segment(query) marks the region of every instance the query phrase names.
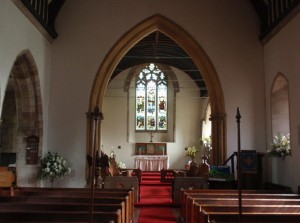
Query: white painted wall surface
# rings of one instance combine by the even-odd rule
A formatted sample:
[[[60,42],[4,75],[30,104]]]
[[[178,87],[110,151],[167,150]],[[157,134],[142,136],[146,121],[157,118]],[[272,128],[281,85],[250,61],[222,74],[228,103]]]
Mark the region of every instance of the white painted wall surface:
[[[38,71],[41,89],[43,108],[44,121],[43,122],[44,127],[43,130],[44,135],[46,136],[48,132],[47,124],[48,108],[48,98],[49,80],[51,57],[50,59],[51,46],[38,30],[34,26],[11,1],[3,0],[0,3],[0,61],[0,102],[0,111],[2,111],[2,106],[7,83],[9,76],[15,60],[20,53],[25,50],[28,49],[32,55]],[[32,186],[32,181],[37,178],[37,165],[25,165],[25,156],[26,148],[20,148],[20,151],[17,155],[17,161],[16,165],[18,174],[18,186]],[[47,137],[44,137],[43,142],[43,148],[45,152],[47,149]],[[40,181],[36,181],[36,185],[39,185]]]
[[[90,1],[78,0],[76,1],[67,1],[60,12],[57,22],[58,38],[53,45],[51,80],[49,120],[49,148],[55,148],[63,150],[70,160],[76,160],[74,184],[82,185],[84,181],[85,139],[85,112],[87,111],[92,84],[100,64],[108,52],[113,46],[126,32],[145,19],[155,14],[161,14],[170,19],[181,26],[195,38],[206,52],[214,65],[219,76],[225,97],[225,104],[227,116],[227,139],[228,155],[237,150],[236,108],[240,107],[242,114],[242,144],[244,149],[255,149],[265,152],[265,122],[263,60],[262,47],[258,39],[259,25],[255,12],[247,1],[188,1],[170,0],[140,1],[136,0],[126,1]],[[182,162],[177,162],[181,156],[169,161],[174,168],[182,168]]]
[[[299,145],[299,134],[300,116],[299,118],[300,108],[299,100],[300,94],[299,88],[300,78],[300,31],[299,27],[300,19],[300,13],[291,21],[274,37],[264,46],[264,53],[266,81],[266,103],[268,142],[272,142],[272,138],[271,134],[272,130],[271,122],[270,93],[273,81],[276,76],[280,71],[287,79],[289,84],[290,106],[290,132],[291,140],[292,156],[288,157],[284,160],[274,158],[268,159],[269,163],[269,174],[268,179],[273,182],[292,186],[295,192],[300,184],[300,180],[298,172],[299,168],[299,158],[300,154]]]
[[[204,50],[214,65],[220,79],[224,94],[227,117],[227,140],[228,156],[237,149],[236,108],[240,107],[242,115],[241,127],[242,131],[242,146],[246,149],[255,149],[265,153],[266,145],[263,50],[258,39],[259,29],[259,22],[254,10],[248,1],[232,0],[191,1],[173,0],[148,0],[142,1],[136,0],[120,1],[72,0],[65,3],[57,19],[56,26],[59,36],[50,46],[10,1],[0,1],[1,17],[0,26],[5,32],[1,31],[0,42],[0,69],[1,93],[3,91],[10,69],[17,54],[24,48],[30,49],[37,64],[41,82],[43,100],[45,133],[44,148],[54,151],[58,151],[71,162],[73,172],[69,180],[60,183],[65,186],[81,187],[85,185],[86,127],[86,112],[88,108],[92,86],[97,70],[104,58],[112,47],[126,32],[145,19],[156,14],[160,14],[172,20],[191,34]],[[179,154],[170,154],[171,149],[168,149],[171,157],[170,165],[175,168],[182,168],[182,164],[186,162]],[[176,141],[173,146],[181,147],[186,143],[177,130]],[[177,118],[182,116],[177,112]],[[50,84],[48,95],[48,84]]]

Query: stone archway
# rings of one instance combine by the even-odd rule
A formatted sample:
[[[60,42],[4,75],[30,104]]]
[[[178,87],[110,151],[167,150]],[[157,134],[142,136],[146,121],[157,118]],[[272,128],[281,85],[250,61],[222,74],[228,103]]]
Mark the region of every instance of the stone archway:
[[[226,117],[223,92],[217,73],[212,63],[207,55],[197,42],[197,41],[182,28],[162,15],[154,15],[134,27],[123,36],[108,53],[101,64],[96,75],[90,97],[89,112],[92,112],[96,106],[101,109],[105,92],[111,76],[118,63],[130,48],[131,48],[143,38],[151,33],[155,31],[160,31],[172,39],[185,50],[192,59],[197,67],[201,72],[206,83],[211,103],[212,138],[213,156],[213,163],[220,165],[225,161],[226,153]],[[87,120],[87,153],[92,155],[93,145],[93,120]],[[96,148],[99,148],[98,144],[101,140],[100,138],[96,138]],[[101,125],[97,126],[100,132]]]
[[[37,185],[37,169],[35,165],[26,165],[26,150],[27,146],[26,141],[27,137],[34,135],[39,136],[39,151],[42,143],[43,133],[42,98],[41,100],[40,83],[37,68],[31,52],[28,50],[23,50],[16,58],[12,67],[4,97],[5,97],[1,117],[3,120],[3,131],[7,131],[10,135],[6,135],[6,142],[9,146],[17,155],[17,184],[21,186],[33,185]],[[5,122],[9,122],[7,127]]]

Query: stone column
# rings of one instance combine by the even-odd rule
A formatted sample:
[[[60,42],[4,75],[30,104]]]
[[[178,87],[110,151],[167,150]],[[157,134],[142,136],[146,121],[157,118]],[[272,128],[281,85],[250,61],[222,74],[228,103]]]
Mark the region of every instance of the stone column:
[[[210,121],[211,119],[212,126],[212,130],[211,134],[212,140],[212,164],[215,165],[222,165],[226,159],[226,137],[225,139],[226,133],[226,128],[225,130],[226,122],[226,114],[224,113],[218,113],[214,114],[211,114]]]

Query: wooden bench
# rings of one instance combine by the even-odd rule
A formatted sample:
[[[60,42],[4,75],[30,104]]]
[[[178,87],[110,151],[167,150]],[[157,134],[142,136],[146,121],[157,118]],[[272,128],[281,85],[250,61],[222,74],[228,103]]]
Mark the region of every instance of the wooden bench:
[[[79,196],[70,197],[72,196],[59,197],[55,197],[51,196],[52,197],[42,196],[1,196],[0,203],[8,203],[6,202],[15,203],[50,203],[55,204],[59,203],[64,204],[71,203],[75,203],[79,204],[84,203],[89,203],[91,198],[84,196],[81,197]],[[113,196],[107,197],[109,196],[95,196],[94,199],[94,206],[97,204],[121,204],[123,201],[125,204],[125,213],[126,223],[130,223],[133,218],[132,208],[130,206],[128,200],[128,196],[121,197],[116,195],[115,197]],[[121,212],[120,215],[122,214]]]
[[[173,203],[176,205],[180,205],[180,198],[181,190],[183,189],[187,189],[191,188],[196,189],[207,189],[208,187],[208,179],[205,177],[175,177],[174,180],[172,187],[172,193]]]
[[[64,190],[60,190],[59,188],[54,190],[44,189],[38,189],[36,190],[32,189],[28,189],[14,190],[13,195],[14,196],[21,196],[19,195],[26,196],[43,196],[52,197],[50,196],[57,197],[61,197],[72,196],[70,197],[79,196],[83,196],[90,197],[90,191],[88,190],[80,190],[76,189]],[[107,189],[95,190],[94,196],[124,196],[128,195],[129,197],[128,202],[129,200],[130,207],[134,208],[134,203],[135,205],[134,199],[135,189],[133,188],[131,189]],[[6,194],[9,195],[8,191]]]
[[[256,222],[265,223],[273,223],[277,222],[284,223],[299,223],[300,215],[300,206],[280,205],[269,205],[271,206],[263,205],[253,205],[251,206],[244,206],[242,214],[242,223],[252,223]],[[239,210],[238,206],[227,207],[205,206],[207,207],[202,206],[198,213],[199,213],[197,218],[194,222],[209,223],[213,222],[222,223],[239,223]]]
[[[216,210],[221,211],[230,211],[231,206],[232,207],[238,207],[238,203],[239,203],[238,199],[230,199],[224,198],[214,199],[210,199],[204,198],[203,200],[199,199],[195,200],[191,212],[189,212],[190,216],[187,214],[186,218],[187,217],[185,222],[194,223],[199,222],[199,211],[205,210],[206,211],[210,211],[215,207],[219,209],[214,209],[216,212]],[[254,207],[252,206],[262,207],[267,206],[271,207],[271,206],[275,208],[280,206],[281,207],[285,206],[286,207],[295,207],[300,208],[300,199],[261,199],[257,198],[259,199],[244,199],[242,205],[243,203],[243,211],[248,211],[248,212],[252,209],[248,207]],[[224,207],[224,209],[220,208]]]
[[[134,201],[135,203],[138,202],[140,195],[138,178],[135,176],[127,177],[129,176],[116,176],[112,177],[106,177],[104,184],[104,189],[129,189],[134,188],[135,190],[134,197]]]
[[[45,197],[43,196],[52,197],[64,197],[69,196],[74,197],[74,196],[78,197],[79,196],[90,197],[90,190],[86,188],[38,188],[23,187],[19,188],[15,188],[14,192],[14,196],[40,196]],[[135,206],[134,198],[135,190],[136,189],[133,188],[129,189],[97,189],[96,188],[94,197],[103,196],[112,196],[116,197],[121,196],[129,196],[128,201],[129,204],[126,203],[126,209],[130,209],[127,211],[130,217],[130,219],[133,219],[134,215],[134,204]]]
[[[0,210],[0,216],[1,222],[9,223],[16,222],[46,222],[56,223],[65,222],[71,222],[75,223],[80,222],[89,222],[90,213],[85,211],[74,211],[70,212],[60,211],[27,211],[29,210],[23,211],[20,210],[16,211],[4,211]],[[121,212],[122,211],[118,210],[114,212],[93,212],[93,222],[98,223],[106,223],[108,222],[121,223]]]
[[[25,211],[33,212],[34,211],[40,212],[41,211],[56,211],[54,212],[61,211],[66,212],[67,215],[69,212],[80,211],[89,212],[90,210],[90,204],[88,203],[79,203],[81,204],[75,203],[31,203],[25,202],[23,203],[10,202],[6,203],[0,203],[0,210],[8,212]],[[126,222],[125,209],[125,204],[123,201],[122,203],[112,204],[97,204],[93,205],[93,211],[96,212],[115,212],[119,210],[121,211],[121,222],[124,223]]]
[[[194,216],[194,211],[193,207],[194,203],[198,200],[204,201],[205,203],[205,200],[215,200],[217,204],[218,199],[219,200],[233,199],[236,201],[238,198],[238,191],[234,190],[195,190],[198,191],[202,191],[196,193],[195,191],[191,190],[189,191],[182,191],[183,195],[182,196],[182,201],[183,203],[181,207],[181,216],[185,221],[186,222],[191,222],[192,216]],[[243,195],[243,199],[273,199],[291,199],[291,198],[295,200],[294,203],[297,201],[294,199],[300,199],[300,196],[297,194],[271,194],[263,193],[263,191],[249,190],[246,191],[248,192],[244,191]],[[258,192],[260,193],[255,193]]]
[[[228,199],[227,200],[231,199],[235,199],[236,200],[231,200],[232,204],[237,202],[235,201],[239,199],[237,194],[227,194],[225,193],[221,194],[212,194],[209,196],[206,194],[203,196],[199,194],[197,195],[191,195],[187,196],[187,199],[185,209],[185,215],[182,217],[184,218],[186,222],[191,222],[191,216],[194,216],[194,210],[193,206],[197,201],[201,201],[204,200],[204,204],[206,200],[215,199],[217,204],[218,202],[218,198]],[[254,193],[250,194],[243,194],[243,199],[265,199],[263,200],[272,199],[287,199],[291,200],[291,198],[297,200],[295,199],[299,200],[300,196],[290,196],[290,194],[289,193],[287,197],[285,194],[257,194]]]
[[[238,191],[236,190],[227,190],[229,189],[221,190],[211,189],[203,190],[199,190],[195,189],[191,190],[186,190],[182,189],[180,198],[181,208],[180,212],[183,219],[185,219],[186,212],[191,208],[192,204],[187,204],[187,197],[189,196],[190,200],[192,198],[203,198],[201,197],[209,198],[213,197],[217,198],[222,197],[234,197],[238,196]],[[247,194],[271,194],[269,195],[264,195],[268,198],[274,196],[274,194],[278,195],[282,198],[294,198],[292,199],[298,198],[299,195],[291,194],[281,194],[279,195],[279,191],[276,190],[272,191],[266,190],[268,191],[262,190],[244,190],[242,195]]]

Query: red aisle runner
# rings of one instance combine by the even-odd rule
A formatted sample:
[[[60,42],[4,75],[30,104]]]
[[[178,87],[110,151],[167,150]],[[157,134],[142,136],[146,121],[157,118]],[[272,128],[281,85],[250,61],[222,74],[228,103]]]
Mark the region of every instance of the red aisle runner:
[[[142,207],[140,212],[139,223],[172,223],[176,222],[176,219],[173,213],[171,208],[165,207]]]
[[[141,197],[140,202],[135,206],[140,207],[140,214],[139,218],[138,223],[176,223],[176,218],[172,210],[173,205],[171,195],[171,185],[164,183],[160,183],[160,173],[155,172],[151,173],[147,172],[142,174],[142,180],[140,189]]]

